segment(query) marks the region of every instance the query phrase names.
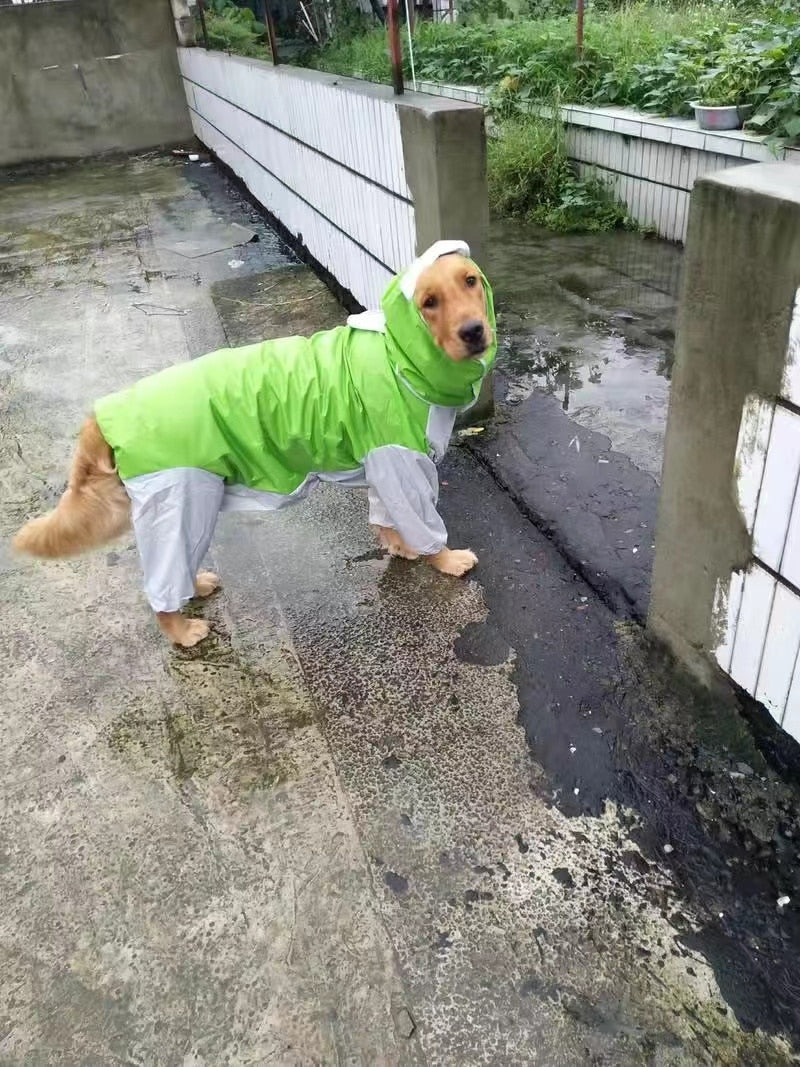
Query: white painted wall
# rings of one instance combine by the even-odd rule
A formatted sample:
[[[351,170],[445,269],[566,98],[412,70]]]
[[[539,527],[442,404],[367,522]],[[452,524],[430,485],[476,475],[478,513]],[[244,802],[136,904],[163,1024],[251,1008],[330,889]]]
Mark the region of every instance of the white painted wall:
[[[700,130],[693,120],[664,119],[625,108],[603,108],[569,105],[561,108],[561,116],[566,126],[568,150],[582,176],[593,174],[605,179],[635,220],[643,226],[652,227],[659,236],[681,242],[685,239],[688,216],[689,195],[696,179],[708,173],[751,162],[770,162],[777,158],[800,164],[800,151],[790,149],[774,155],[762,139],[740,131],[712,134]],[[486,105],[486,92],[474,87],[446,85],[424,81],[418,83],[419,91]]]
[[[741,686],[764,705],[787,732],[800,741],[800,437],[800,289],[788,325],[787,354],[781,397],[776,401],[752,397],[745,406],[740,427],[735,474],[740,509],[753,540],[753,558],[744,572],[736,572],[718,587],[716,608],[722,631],[716,657],[721,667]]]
[[[240,177],[255,198],[300,240],[310,252],[365,307],[376,307],[391,276],[413,260],[415,253],[414,211],[405,175],[399,116],[389,88],[360,86],[352,81],[307,71],[195,48],[178,50],[180,66],[195,135]]]

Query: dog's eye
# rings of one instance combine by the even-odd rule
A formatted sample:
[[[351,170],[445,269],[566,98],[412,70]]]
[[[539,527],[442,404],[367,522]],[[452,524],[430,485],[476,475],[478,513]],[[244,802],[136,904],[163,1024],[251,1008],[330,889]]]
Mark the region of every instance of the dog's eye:
[[[472,288],[477,284],[477,277],[474,275],[468,275],[465,280],[467,287]]]
[[[436,297],[432,295],[428,295],[424,300],[422,305],[424,309],[430,310],[434,309],[438,305],[438,301]]]

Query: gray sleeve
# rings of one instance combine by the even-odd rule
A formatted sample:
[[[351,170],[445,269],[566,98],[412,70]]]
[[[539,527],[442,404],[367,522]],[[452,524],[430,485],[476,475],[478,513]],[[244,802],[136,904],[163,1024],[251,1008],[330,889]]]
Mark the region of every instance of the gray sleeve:
[[[371,490],[378,498],[383,510],[391,521],[380,525],[391,525],[401,536],[409,548],[423,555],[432,555],[444,548],[447,542],[447,531],[436,507],[439,493],[438,475],[433,461],[423,454],[397,445],[388,445],[373,450],[364,459],[365,474]]]

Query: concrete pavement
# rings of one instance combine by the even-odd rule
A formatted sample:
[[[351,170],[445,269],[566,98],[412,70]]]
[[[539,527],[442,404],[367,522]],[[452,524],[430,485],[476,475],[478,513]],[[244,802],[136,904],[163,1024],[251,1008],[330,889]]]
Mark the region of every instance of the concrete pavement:
[[[162,366],[230,342],[328,325],[341,315],[330,297],[210,168],[144,158],[17,177],[0,190],[1,604],[4,743],[0,757],[0,1063],[38,1064],[675,1064],[789,1064],[800,1030],[796,981],[798,795],[762,760],[733,704],[686,715],[697,696],[616,619],[466,450],[456,448],[443,469],[443,503],[453,543],[469,544],[482,558],[473,580],[461,582],[381,556],[370,538],[362,495],[326,488],[304,506],[272,517],[240,516],[223,520],[211,555],[225,588],[201,609],[214,623],[214,639],[187,653],[164,647],[141,596],[131,541],[94,556],[42,566],[10,558],[6,540],[20,522],[58,496],[73,433],[92,397]],[[200,240],[218,223],[247,225],[261,240],[193,258],[169,250],[179,238]],[[782,887],[793,905],[777,909]]]

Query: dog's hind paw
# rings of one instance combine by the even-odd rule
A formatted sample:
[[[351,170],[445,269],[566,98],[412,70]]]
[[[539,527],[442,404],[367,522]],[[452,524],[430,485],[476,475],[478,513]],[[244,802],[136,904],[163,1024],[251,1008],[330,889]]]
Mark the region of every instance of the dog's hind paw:
[[[220,585],[220,579],[218,575],[210,571],[199,571],[196,576],[195,583],[195,595],[199,598],[204,598],[212,594]]]
[[[210,625],[207,621],[199,619],[186,620],[186,626],[181,628],[181,632],[172,638],[175,644],[185,648],[193,647],[208,636],[210,631]]]

